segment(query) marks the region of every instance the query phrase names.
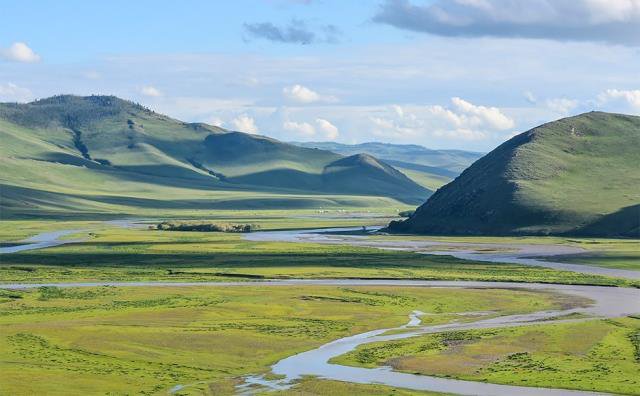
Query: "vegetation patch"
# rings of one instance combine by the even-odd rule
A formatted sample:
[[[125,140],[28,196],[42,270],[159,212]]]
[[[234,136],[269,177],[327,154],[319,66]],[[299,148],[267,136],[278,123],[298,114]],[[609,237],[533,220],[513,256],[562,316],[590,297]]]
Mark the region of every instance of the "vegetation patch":
[[[172,222],[166,221],[156,225],[155,229],[163,231],[185,231],[208,232],[217,232],[240,233],[247,233],[258,230],[260,228],[254,224],[225,224],[205,222]]]
[[[519,327],[461,331],[431,334],[395,341],[362,345],[354,351],[334,359],[334,363],[368,367],[388,365],[397,370],[413,373],[514,385],[574,389],[612,393],[639,394],[640,385],[638,353],[640,334],[640,319],[627,318],[558,323],[548,323]]]

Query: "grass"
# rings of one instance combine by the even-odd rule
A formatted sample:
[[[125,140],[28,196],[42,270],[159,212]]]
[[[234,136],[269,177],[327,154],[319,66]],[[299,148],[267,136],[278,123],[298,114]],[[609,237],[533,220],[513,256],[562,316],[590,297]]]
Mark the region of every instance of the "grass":
[[[542,292],[506,290],[455,290],[424,288],[295,286],[279,287],[244,286],[225,288],[208,287],[118,288],[110,287],[67,289],[46,288],[3,293],[0,302],[0,386],[7,394],[85,394],[98,392],[108,394],[151,394],[162,392],[178,384],[195,384],[179,394],[202,394],[203,387],[210,394],[223,394],[210,389],[222,390],[245,374],[265,372],[277,360],[342,336],[405,323],[409,312],[415,309],[443,316],[458,312],[485,310],[507,313],[556,308],[568,302],[556,295]],[[301,387],[349,387],[344,384],[313,384],[302,382]]]
[[[545,124],[512,138],[473,164],[453,182],[440,189],[416,212],[416,216],[393,228],[398,232],[415,232],[433,234],[460,234],[475,235],[560,234],[638,237],[640,203],[640,155],[637,148],[640,137],[640,117],[598,112],[591,112]]]
[[[583,249],[585,253],[547,257],[546,260],[611,268],[634,270],[640,270],[640,239],[588,238],[541,236],[501,236],[497,237],[477,236],[472,237],[458,236],[446,236],[386,235],[377,235],[369,238],[380,240],[413,240],[417,241],[424,240],[443,242],[454,244],[459,243],[484,244],[546,244],[567,245]],[[435,250],[445,250],[447,246],[437,246]]]
[[[336,163],[342,156],[328,151],[302,148],[262,137],[240,133],[230,133],[213,126],[185,123],[153,112],[138,105],[113,97],[86,97],[60,96],[28,104],[0,104],[0,135],[3,143],[0,149],[0,194],[3,218],[22,219],[35,216],[83,215],[88,216],[122,215],[155,216],[160,210],[165,215],[209,215],[223,209],[310,209],[405,206],[407,201],[417,205],[428,195],[428,191],[400,174],[379,171],[378,167],[360,162],[342,170],[345,175],[322,175],[325,166]],[[342,176],[353,181],[346,186]]]
[[[86,235],[88,241],[50,248],[3,255],[0,264],[0,283],[23,282],[31,283],[50,282],[111,280],[115,281],[164,280],[174,281],[251,280],[258,278],[375,278],[514,281],[519,282],[544,282],[630,286],[633,282],[594,275],[581,274],[544,268],[509,264],[470,262],[446,256],[433,256],[342,245],[327,245],[308,243],[256,242],[244,240],[241,235],[224,233],[176,232],[141,229],[129,229],[101,226]],[[290,224],[267,219],[264,224],[271,227]],[[35,228],[23,224],[20,233]],[[3,225],[5,232],[9,232],[10,225]],[[304,224],[308,219],[301,219],[297,225]]]
[[[441,393],[416,391],[380,385],[369,384],[365,385],[338,381],[320,379],[311,377],[307,377],[302,380],[291,389],[280,391],[259,393],[260,396],[292,396],[337,395],[364,396],[429,396],[442,395]]]
[[[640,331],[640,318],[620,318],[567,323],[553,323],[514,328],[462,331],[425,335],[404,340],[364,345],[352,352],[335,359],[336,363],[369,367],[388,364],[397,370],[414,373],[504,384],[586,390],[591,391],[630,394],[640,394],[640,361],[638,357],[638,335]]]

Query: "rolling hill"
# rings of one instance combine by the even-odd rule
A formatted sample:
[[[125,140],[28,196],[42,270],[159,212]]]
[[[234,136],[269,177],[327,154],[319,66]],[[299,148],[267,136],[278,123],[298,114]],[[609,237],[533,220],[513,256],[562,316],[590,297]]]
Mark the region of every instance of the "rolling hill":
[[[392,167],[374,158],[348,157],[324,150],[299,147],[262,136],[230,131],[200,123],[186,123],[154,112],[140,105],[111,96],[93,96],[83,97],[63,95],[24,104],[0,103],[0,171],[0,193],[2,216],[54,213],[140,213],[157,209],[172,210],[253,209],[384,206],[423,201],[431,192],[412,181]]]
[[[545,124],[512,138],[473,164],[456,179],[436,192],[407,220],[390,224],[388,230],[392,232],[439,234],[498,235],[511,234],[567,234],[601,236],[640,236],[640,117],[599,112],[591,112]]]
[[[428,189],[434,190],[451,181],[476,160],[484,154],[480,153],[458,150],[435,150],[417,145],[402,145],[376,142],[372,142],[350,145],[332,142],[292,142],[292,144],[331,151],[343,155],[353,155],[361,153],[365,153],[380,159],[399,170],[417,183]]]

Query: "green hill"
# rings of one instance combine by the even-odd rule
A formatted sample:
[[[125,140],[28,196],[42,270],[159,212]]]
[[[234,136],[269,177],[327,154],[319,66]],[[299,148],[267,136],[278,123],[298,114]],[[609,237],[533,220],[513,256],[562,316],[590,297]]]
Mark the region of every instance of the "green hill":
[[[457,150],[434,150],[418,145],[402,145],[376,142],[372,142],[350,145],[332,142],[293,142],[293,144],[303,147],[317,148],[334,152],[343,155],[355,155],[361,153],[366,153],[382,160],[403,173],[417,183],[426,188],[434,190],[451,181],[470,165],[483,155],[480,153]]]
[[[174,210],[309,208],[328,207],[385,206],[419,202],[429,195],[430,191],[409,180],[401,173],[385,164],[363,162],[348,169],[339,177],[328,176],[335,162],[345,157],[328,151],[298,147],[261,136],[229,131],[202,123],[185,123],[154,112],[140,105],[111,96],[82,97],[63,95],[24,104],[0,103],[0,207],[3,217],[50,213],[141,213],[157,209]],[[388,171],[366,180],[352,177],[352,183],[346,189],[342,178],[375,172],[379,164]]]
[[[638,236],[640,220],[640,117],[598,112],[592,112],[545,124],[512,138],[473,164],[456,179],[436,192],[407,221],[390,223],[389,231],[437,234],[573,234],[615,236]]]

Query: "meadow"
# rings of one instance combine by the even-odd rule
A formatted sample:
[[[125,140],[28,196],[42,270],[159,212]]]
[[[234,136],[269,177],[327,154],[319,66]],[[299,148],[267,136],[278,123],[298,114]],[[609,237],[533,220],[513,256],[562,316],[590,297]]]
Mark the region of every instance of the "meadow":
[[[434,314],[429,317],[433,323],[449,321],[459,312],[490,310],[496,315],[556,308],[568,304],[564,297],[548,293],[510,290],[458,290],[426,288],[298,286],[246,286],[237,287],[108,287],[65,289],[50,287],[20,291],[4,291],[0,298],[0,389],[12,395],[41,394],[148,394],[165,393],[176,385],[186,385],[178,394],[230,394],[242,375],[266,372],[271,364],[289,355],[318,346],[333,339],[378,328],[397,326],[406,322],[408,313],[415,309]],[[368,393],[367,387],[305,380],[300,385],[301,389],[335,387],[364,388],[363,393]]]
[[[640,317],[623,318],[534,325],[512,328],[447,332],[416,337],[400,341],[368,344],[334,360],[336,363],[369,367],[388,365],[396,370],[420,374],[512,385],[561,388],[625,394],[640,394]]]
[[[42,283],[47,282],[111,280],[118,281],[162,280],[167,281],[203,281],[274,278],[345,278],[455,280],[482,280],[612,285],[636,285],[633,281],[521,265],[475,262],[462,260],[447,256],[433,256],[360,247],[306,243],[262,242],[244,240],[243,235],[214,232],[183,232],[152,230],[144,228],[123,228],[104,223],[66,222],[58,225],[83,231],[64,237],[72,239],[83,238],[83,242],[1,256],[0,283],[21,282]],[[379,223],[382,218],[339,218],[279,217],[273,214],[260,216],[237,216],[233,222],[257,224],[263,230],[274,229],[303,228],[312,224],[328,227]],[[0,230],[3,240],[16,241],[39,231],[53,229],[55,222],[16,221],[3,223]]]
[[[447,256],[435,256],[342,245],[249,241],[241,233],[168,231],[147,228],[123,228],[111,223],[84,219],[3,221],[0,225],[0,240],[12,244],[41,232],[63,229],[79,230],[65,238],[83,241],[55,247],[0,256],[0,283],[50,283],[76,281],[246,281],[246,287],[112,287],[68,288],[46,287],[18,291],[0,290],[0,389],[14,395],[47,394],[165,394],[176,386],[175,395],[234,394],[244,375],[268,373],[270,365],[283,358],[347,335],[406,323],[408,313],[416,309],[431,314],[422,318],[425,324],[438,324],[461,319],[453,313],[490,310],[492,315],[522,313],[585,303],[550,293],[515,290],[434,289],[415,287],[260,286],[254,282],[267,278],[338,278],[476,280],[639,286],[632,281],[527,266],[466,261]],[[398,370],[494,382],[632,393],[638,367],[640,319],[622,318],[613,320],[565,324],[546,324],[517,329],[502,329],[427,336],[381,345],[369,345],[339,359],[342,363],[358,365],[390,364]],[[261,230],[374,225],[386,222],[393,213],[389,210],[375,212],[319,211],[295,211],[221,212],[206,221],[258,225]],[[373,384],[363,385],[306,377],[290,389],[266,394],[284,395],[434,395]],[[593,257],[605,255],[628,256],[638,255],[637,241],[553,238],[441,238],[434,239],[452,242],[553,243],[585,246]],[[380,235],[372,238],[391,240],[409,237]]]

